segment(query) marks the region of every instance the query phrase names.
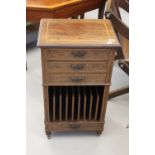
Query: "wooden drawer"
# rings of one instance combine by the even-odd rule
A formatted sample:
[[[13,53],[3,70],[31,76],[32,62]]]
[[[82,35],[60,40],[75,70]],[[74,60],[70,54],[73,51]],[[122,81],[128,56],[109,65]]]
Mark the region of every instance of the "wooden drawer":
[[[104,123],[102,122],[84,122],[80,121],[82,122],[59,122],[49,123],[45,123],[46,125],[47,130],[56,131],[94,131],[103,130],[103,127]]]
[[[87,73],[94,72],[94,73],[98,72],[103,73],[108,71],[108,61],[100,62],[58,62],[48,61],[47,64],[47,72],[50,73],[61,73],[74,72]]]
[[[49,60],[64,60],[62,61],[69,60],[75,60],[73,61],[80,60],[108,60],[112,50],[110,49],[45,49],[46,53],[46,59]]]
[[[107,74],[106,73],[100,74],[70,74],[72,73],[68,74],[55,74],[49,73],[47,77],[47,82],[52,85],[96,85],[94,84],[99,85],[105,84],[106,80],[106,79]]]

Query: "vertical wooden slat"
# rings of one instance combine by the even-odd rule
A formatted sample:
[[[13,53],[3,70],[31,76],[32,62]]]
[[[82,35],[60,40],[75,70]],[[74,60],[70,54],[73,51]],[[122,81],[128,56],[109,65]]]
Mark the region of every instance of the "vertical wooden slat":
[[[55,121],[55,117],[56,107],[55,103],[56,99],[55,94],[55,88],[53,86],[53,121]]]
[[[74,119],[74,110],[75,102],[74,91],[74,87],[72,87],[72,122]]]
[[[91,120],[92,109],[93,97],[91,88],[89,88],[90,98],[90,102],[89,115],[89,120]]]
[[[95,90],[96,88],[96,94],[97,96],[96,103],[95,116],[95,120],[97,120],[98,111],[99,101],[99,96],[98,91],[96,86]]]
[[[62,95],[61,88],[59,88],[59,119],[61,122],[62,118]]]
[[[78,86],[78,120],[80,120],[80,111],[81,101],[80,88]]]
[[[68,119],[68,88],[66,86],[66,101],[65,114],[65,118],[67,122]]]
[[[84,97],[84,108],[83,115],[83,119],[86,120],[86,99],[87,101],[86,96],[86,92],[85,87],[83,87]]]

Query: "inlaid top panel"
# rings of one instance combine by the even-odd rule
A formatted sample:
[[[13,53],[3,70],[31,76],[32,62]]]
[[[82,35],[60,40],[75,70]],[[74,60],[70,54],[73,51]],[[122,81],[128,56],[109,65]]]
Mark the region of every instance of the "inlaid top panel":
[[[69,5],[80,2],[87,1],[85,0],[26,0],[26,7],[29,8],[34,9],[32,8],[37,9],[53,9],[64,6]]]
[[[110,21],[108,20],[91,20],[63,19],[42,19],[40,25],[39,31],[38,46],[43,47],[41,46],[56,47],[103,47],[120,46],[119,42]]]

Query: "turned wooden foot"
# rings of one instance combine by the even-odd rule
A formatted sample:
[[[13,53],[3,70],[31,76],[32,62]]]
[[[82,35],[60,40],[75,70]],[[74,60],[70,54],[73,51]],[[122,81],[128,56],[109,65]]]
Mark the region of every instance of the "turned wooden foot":
[[[102,131],[96,131],[97,136],[98,135],[101,135],[102,133]]]
[[[46,133],[47,138],[50,139],[51,139],[51,132],[49,131],[45,131]]]

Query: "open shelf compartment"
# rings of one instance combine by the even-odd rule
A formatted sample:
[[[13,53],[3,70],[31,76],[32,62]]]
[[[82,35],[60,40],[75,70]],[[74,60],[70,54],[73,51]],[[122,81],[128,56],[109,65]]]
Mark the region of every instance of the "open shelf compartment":
[[[70,121],[100,121],[101,117],[102,108],[103,100],[104,86],[50,86],[48,87],[49,91],[49,108],[50,118],[50,122]]]

